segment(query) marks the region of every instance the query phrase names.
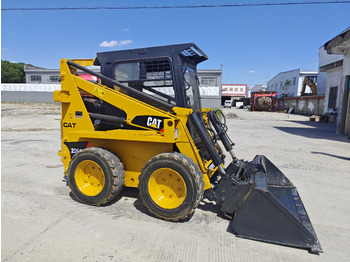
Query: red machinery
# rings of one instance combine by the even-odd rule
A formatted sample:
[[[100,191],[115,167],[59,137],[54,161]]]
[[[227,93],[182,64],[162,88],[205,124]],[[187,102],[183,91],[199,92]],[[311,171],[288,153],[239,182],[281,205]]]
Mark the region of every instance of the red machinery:
[[[276,104],[277,92],[273,91],[259,91],[255,92],[251,92],[251,111],[276,111]]]

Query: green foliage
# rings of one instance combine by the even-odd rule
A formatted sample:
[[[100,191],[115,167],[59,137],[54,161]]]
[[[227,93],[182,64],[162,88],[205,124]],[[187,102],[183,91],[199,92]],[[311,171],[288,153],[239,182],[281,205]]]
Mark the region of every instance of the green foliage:
[[[286,80],[284,86],[287,87],[291,85],[292,85],[292,81],[290,80]]]
[[[5,60],[1,60],[1,82],[4,83],[24,83],[26,82],[24,70],[24,63],[13,63]]]
[[[219,108],[211,107],[210,110],[213,111],[219,111],[215,113],[217,114],[217,115],[220,121],[223,117],[223,112],[221,108]]]
[[[220,111],[222,114],[222,109],[221,108],[211,107],[210,106],[210,110],[213,111]]]
[[[226,118],[227,119],[237,119],[240,117],[235,113],[229,113],[225,116]]]

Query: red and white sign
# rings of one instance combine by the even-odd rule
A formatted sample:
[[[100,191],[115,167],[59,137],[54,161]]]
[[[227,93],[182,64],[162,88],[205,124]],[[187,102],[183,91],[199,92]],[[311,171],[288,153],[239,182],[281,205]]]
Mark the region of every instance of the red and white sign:
[[[222,96],[246,96],[247,94],[247,85],[245,84],[222,84]]]

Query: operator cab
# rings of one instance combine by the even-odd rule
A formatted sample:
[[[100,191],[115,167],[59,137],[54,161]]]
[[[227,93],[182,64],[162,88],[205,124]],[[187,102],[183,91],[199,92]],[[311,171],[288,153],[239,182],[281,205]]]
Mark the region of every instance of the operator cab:
[[[171,105],[182,107],[191,108],[195,111],[201,111],[200,95],[196,73],[196,68],[197,64],[208,59],[207,55],[202,51],[193,43],[173,45],[118,51],[96,53],[98,54],[93,65],[100,65],[101,74],[137,90],[145,93]],[[105,83],[101,83],[113,88],[110,83]],[[152,101],[143,101],[152,105]],[[127,91],[120,89],[121,92],[127,93]],[[136,97],[141,100],[146,100],[141,97]]]

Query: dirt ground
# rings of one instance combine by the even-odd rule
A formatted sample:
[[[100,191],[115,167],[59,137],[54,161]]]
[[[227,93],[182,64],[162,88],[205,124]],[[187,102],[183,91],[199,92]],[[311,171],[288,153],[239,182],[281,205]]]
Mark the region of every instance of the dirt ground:
[[[28,104],[2,103],[1,114],[1,227],[1,261],[189,261],[350,261],[350,228],[349,224],[350,210],[350,140],[345,136],[335,134],[335,127],[329,124],[310,122],[308,117],[282,113],[252,112],[240,109],[224,109],[225,114],[232,113],[238,114],[238,118],[227,119],[230,137],[236,144],[234,149],[238,158],[252,160],[256,154],[266,155],[296,186],[315,229],[324,252],[319,255],[310,254],[305,250],[253,241],[235,237],[228,229],[229,221],[217,215],[219,208],[206,200],[201,202],[194,215],[186,221],[176,223],[159,220],[149,214],[139,198],[137,189],[125,188],[116,202],[108,206],[94,207],[79,203],[73,199],[63,177],[63,167],[57,152],[60,148],[60,106],[53,104]]]

